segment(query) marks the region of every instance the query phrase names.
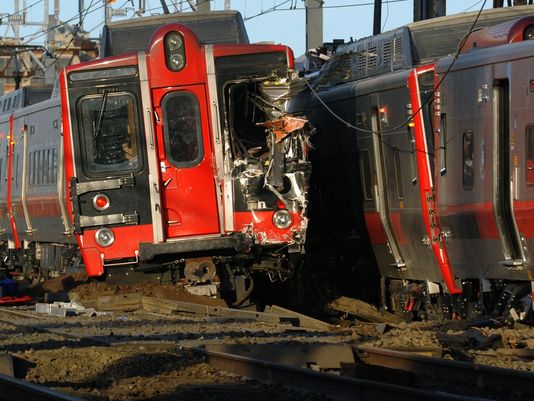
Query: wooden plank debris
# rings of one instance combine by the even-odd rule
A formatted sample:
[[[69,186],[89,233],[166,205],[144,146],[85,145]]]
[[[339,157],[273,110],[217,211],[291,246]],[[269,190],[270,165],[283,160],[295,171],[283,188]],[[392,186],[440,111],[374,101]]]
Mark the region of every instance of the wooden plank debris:
[[[99,297],[96,302],[96,309],[100,311],[130,311],[139,309],[142,307],[141,302],[142,293],[128,293],[130,294],[108,295]],[[84,304],[85,308],[88,306]]]
[[[141,298],[143,309],[151,312],[165,314],[188,314],[198,316],[212,316],[241,319],[247,319],[277,324],[278,323],[288,322],[294,324],[298,324],[298,319],[291,316],[281,316],[276,314],[219,307],[165,299],[144,296]]]
[[[276,305],[275,305],[265,307],[265,312],[285,316],[289,316],[297,318],[299,322],[299,327],[321,330],[328,331],[332,330],[335,327],[330,324],[314,318],[308,316]]]
[[[4,353],[0,353],[0,374],[12,377],[14,377],[14,373],[13,358],[10,354]]]
[[[387,312],[381,310],[363,301],[347,297],[340,297],[330,302],[327,307],[336,311],[350,314],[369,322],[380,323],[398,324],[403,322],[402,318]]]
[[[164,287],[158,287],[154,289],[154,296],[161,299],[178,300],[176,301],[188,302],[197,304],[214,306],[223,307],[228,307],[227,303],[222,299],[218,298],[212,298],[200,295],[196,295],[185,291],[179,292],[175,290]]]

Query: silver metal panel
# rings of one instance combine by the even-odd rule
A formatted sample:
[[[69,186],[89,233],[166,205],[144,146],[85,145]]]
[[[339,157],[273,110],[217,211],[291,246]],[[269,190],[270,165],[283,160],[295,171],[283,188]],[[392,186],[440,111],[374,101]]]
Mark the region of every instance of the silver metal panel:
[[[147,69],[146,56],[144,52],[139,52],[138,56],[140,80],[142,108],[143,113],[144,131],[146,136],[148,168],[149,172],[148,177],[149,181],[151,204],[151,210],[154,242],[159,243],[165,241],[164,234],[159,182],[159,166],[156,152],[154,127],[153,118],[153,110],[151,100]]]
[[[79,216],[80,222],[80,227],[90,227],[107,225],[118,224],[137,224],[139,219],[138,213],[134,214],[117,214],[94,216]]]
[[[219,104],[213,52],[213,45],[205,45],[205,54],[208,83],[208,101],[210,105],[212,131],[215,160],[217,205],[218,211],[220,232],[230,231],[234,231],[233,216],[233,188],[230,173],[230,169],[225,167],[230,161],[224,159],[225,151],[229,152],[229,147],[227,144],[227,136],[220,126],[220,118],[221,112]]]

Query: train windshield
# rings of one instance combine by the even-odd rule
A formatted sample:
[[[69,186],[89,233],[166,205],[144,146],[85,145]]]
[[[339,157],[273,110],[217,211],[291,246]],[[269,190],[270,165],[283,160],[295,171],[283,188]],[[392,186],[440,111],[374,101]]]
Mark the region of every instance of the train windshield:
[[[99,175],[103,173],[115,172],[119,173],[135,171],[139,169],[138,150],[138,144],[139,124],[137,118],[137,108],[134,96],[128,92],[117,92],[109,93],[105,90],[102,94],[86,96],[79,101],[79,111],[81,130],[81,143],[84,148],[83,157],[83,166],[86,173],[90,175]]]

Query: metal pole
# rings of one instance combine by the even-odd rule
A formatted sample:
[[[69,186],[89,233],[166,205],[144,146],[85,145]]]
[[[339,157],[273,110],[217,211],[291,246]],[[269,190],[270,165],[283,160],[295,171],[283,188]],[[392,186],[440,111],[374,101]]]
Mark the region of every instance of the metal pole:
[[[374,5],[374,12],[373,31],[373,35],[379,34],[381,31],[381,22],[382,4],[382,0],[375,0]]]
[[[110,6],[106,0],[103,0],[104,4],[104,19],[105,25],[109,25],[108,24],[110,21]]]
[[[78,1],[79,17],[79,26],[80,31],[83,31],[83,14],[85,10],[84,1],[85,0],[80,0]]]
[[[170,12],[165,1],[166,0],[160,0],[161,5],[163,9],[164,14],[170,14]]]
[[[211,10],[211,1],[209,0],[197,0],[197,12],[210,12]]]
[[[18,18],[19,16],[19,0],[14,0],[14,16],[15,18],[12,24],[12,28],[15,36],[15,40],[18,45],[19,42],[19,31],[20,33],[19,26]]]
[[[224,10],[230,10],[231,8],[231,0],[225,0],[224,3]]]
[[[324,0],[306,0],[305,4],[306,12],[306,50],[313,49],[319,47],[323,45],[323,8]]]

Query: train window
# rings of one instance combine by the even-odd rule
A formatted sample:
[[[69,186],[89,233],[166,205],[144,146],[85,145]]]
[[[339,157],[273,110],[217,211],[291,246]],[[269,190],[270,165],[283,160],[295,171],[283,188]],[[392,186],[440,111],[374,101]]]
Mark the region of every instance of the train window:
[[[57,173],[58,155],[57,148],[53,148],[52,151],[52,156],[51,175],[51,183],[56,183],[57,181]]]
[[[19,183],[19,156],[17,153],[16,157],[15,168],[15,187],[17,187],[18,189]]]
[[[534,186],[534,125],[526,126],[525,144],[526,158],[525,156],[526,164],[526,181],[528,186]]]
[[[85,173],[89,175],[97,175],[111,172],[119,174],[138,170],[140,166],[138,155],[138,147],[139,129],[137,105],[136,99],[132,93],[126,92],[109,92],[105,90],[102,94],[85,96],[80,100],[78,114],[80,120],[83,151],[83,165]]]
[[[37,177],[36,178],[36,184],[38,185],[42,184],[43,163],[43,156],[42,151],[38,151],[37,154],[37,160],[36,164],[37,168],[36,173]]]
[[[49,184],[50,180],[49,179],[50,167],[51,169],[50,162],[50,149],[45,149],[47,150],[43,150],[43,166],[44,164],[43,173],[43,184]]]
[[[473,158],[474,150],[474,144],[473,131],[469,129],[464,131],[463,138],[463,186],[464,190],[472,190],[474,183],[474,162]]]
[[[393,147],[393,159],[395,171],[395,175],[398,199],[401,200],[405,197],[404,196],[402,181],[401,165],[400,158],[400,152],[398,148],[399,147]]]
[[[166,95],[162,105],[164,122],[165,146],[167,157],[171,163],[177,167],[186,167],[196,165],[202,160],[203,156],[199,102],[193,94],[186,92],[173,92]]]
[[[360,153],[360,167],[362,184],[365,200],[372,200],[373,198],[372,188],[371,167],[369,151],[367,150],[361,150]]]
[[[29,154],[29,169],[28,167],[29,173],[29,184],[32,185],[34,184],[33,163],[34,165],[33,158],[34,154],[35,153],[31,152]]]
[[[446,160],[447,156],[447,134],[446,113],[442,113],[440,119],[440,127],[439,148],[440,152],[439,153],[440,173],[442,176],[446,174],[447,170]]]

